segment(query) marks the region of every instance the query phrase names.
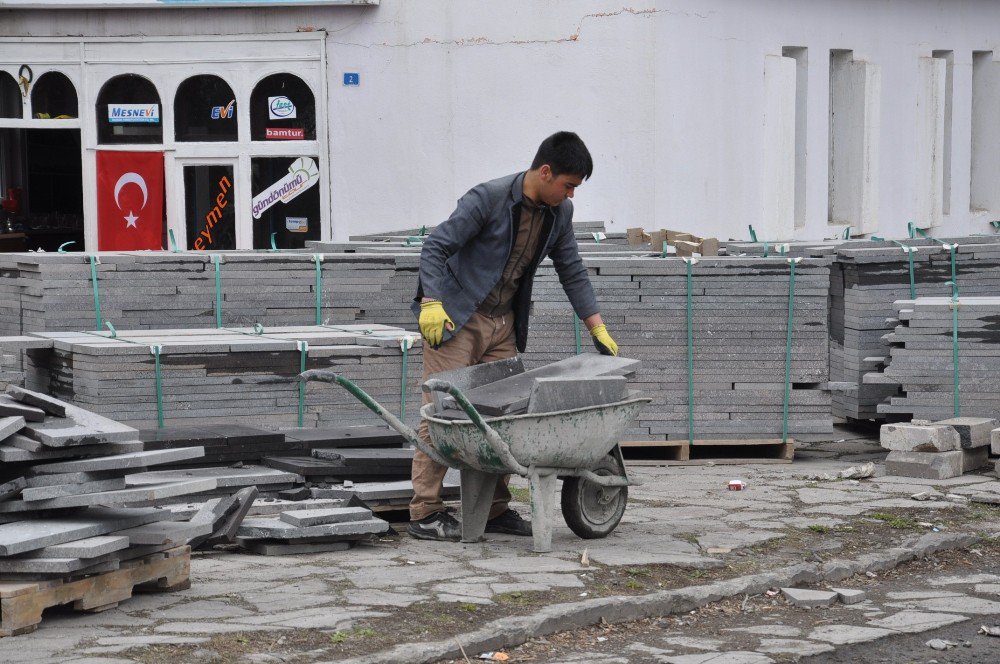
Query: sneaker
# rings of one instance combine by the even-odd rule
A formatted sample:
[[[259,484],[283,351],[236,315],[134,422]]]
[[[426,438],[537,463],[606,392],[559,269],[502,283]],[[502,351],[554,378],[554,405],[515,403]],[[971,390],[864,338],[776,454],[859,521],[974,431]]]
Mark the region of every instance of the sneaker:
[[[409,534],[413,537],[419,539],[441,541],[459,541],[461,537],[461,525],[455,518],[446,512],[439,511],[419,520],[409,522],[407,529]]]
[[[484,532],[508,534],[520,536],[532,536],[532,530],[531,522],[522,518],[519,513],[512,509],[508,509],[496,517],[487,521]]]

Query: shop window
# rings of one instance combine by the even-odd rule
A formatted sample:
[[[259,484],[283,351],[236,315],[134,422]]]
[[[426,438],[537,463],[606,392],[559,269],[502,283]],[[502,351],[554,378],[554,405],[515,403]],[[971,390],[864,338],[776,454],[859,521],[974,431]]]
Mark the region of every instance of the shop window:
[[[234,141],[238,139],[235,96],[230,86],[220,77],[212,75],[200,75],[186,79],[178,88],[174,104],[174,122],[177,141]]]
[[[235,232],[235,217],[233,201],[234,193],[233,189],[234,171],[232,165],[196,165],[184,167],[185,202],[186,214],[187,242],[189,249],[210,251],[232,249],[236,249]]]
[[[162,143],[161,105],[159,95],[154,85],[146,78],[133,74],[125,74],[114,77],[105,83],[98,95],[96,113],[99,144],[153,144]]]
[[[43,74],[34,85],[31,92],[32,112],[34,119],[65,119],[78,117],[78,101],[75,87],[68,77],[60,72],[53,71]]]
[[[15,80],[13,76],[5,72],[0,71],[0,118],[22,118],[22,102],[21,89]]]
[[[306,240],[320,240],[320,194],[318,165],[315,157],[279,157],[275,158],[255,158],[251,160],[251,186],[253,197],[251,210],[253,219],[253,248],[271,248],[272,234],[275,247],[282,249],[304,248]]]
[[[301,79],[291,74],[282,73],[269,76],[259,82],[251,94],[251,138],[255,141],[288,140],[316,140],[316,117],[314,95],[306,83]]]

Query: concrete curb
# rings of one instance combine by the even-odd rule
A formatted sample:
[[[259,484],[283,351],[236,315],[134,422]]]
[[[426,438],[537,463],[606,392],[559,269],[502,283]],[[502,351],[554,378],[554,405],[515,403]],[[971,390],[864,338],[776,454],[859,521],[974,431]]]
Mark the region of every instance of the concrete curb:
[[[835,560],[820,564],[806,563],[789,566],[773,572],[739,577],[705,585],[662,591],[640,596],[613,596],[548,606],[531,615],[498,619],[473,632],[457,635],[450,641],[406,643],[382,652],[338,661],[338,664],[392,664],[405,661],[411,664],[424,664],[462,656],[459,643],[471,657],[478,653],[522,644],[533,638],[571,629],[593,625],[603,620],[607,622],[625,622],[690,611],[720,600],[743,594],[759,594],[770,588],[794,586],[801,583],[838,582],[857,574],[890,570],[905,562],[943,551],[967,548],[978,542],[980,537],[969,533],[942,534],[931,533],[894,548],[861,556],[853,560]]]

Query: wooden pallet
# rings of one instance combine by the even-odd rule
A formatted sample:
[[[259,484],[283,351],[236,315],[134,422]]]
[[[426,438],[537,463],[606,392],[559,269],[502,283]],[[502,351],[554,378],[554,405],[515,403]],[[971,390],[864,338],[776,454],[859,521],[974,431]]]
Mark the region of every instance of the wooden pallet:
[[[794,440],[790,438],[786,442],[779,439],[707,439],[690,442],[685,440],[663,441],[622,441],[620,445],[626,462],[631,466],[640,466],[758,464],[791,463],[794,455]]]
[[[0,637],[17,635],[35,631],[41,622],[43,610],[54,606],[72,603],[75,611],[98,612],[113,608],[136,592],[166,592],[190,588],[190,546],[182,546],[135,560],[123,561],[117,570],[79,579],[18,583],[0,583]]]

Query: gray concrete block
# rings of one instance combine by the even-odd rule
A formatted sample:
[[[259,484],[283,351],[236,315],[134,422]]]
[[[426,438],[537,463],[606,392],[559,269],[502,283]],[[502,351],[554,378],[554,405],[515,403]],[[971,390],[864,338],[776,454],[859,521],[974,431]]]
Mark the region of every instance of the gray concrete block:
[[[158,522],[118,531],[114,534],[128,537],[131,545],[177,545],[186,544],[189,540],[211,534],[212,530],[212,523],[195,523],[188,522]]]
[[[837,594],[839,599],[843,604],[850,605],[862,602],[868,597],[864,590],[857,589],[837,588],[832,588]]]
[[[31,558],[94,558],[127,548],[130,540],[125,536],[103,535],[74,541],[42,548],[25,556]]]
[[[239,528],[260,492],[255,485],[240,490],[233,495],[237,502],[237,508],[214,530],[206,541],[209,546],[222,543],[230,543],[234,541]]]
[[[381,519],[373,517],[363,520],[357,521],[318,525],[309,527],[300,527],[284,522],[279,519],[265,518],[257,518],[244,520],[238,531],[238,536],[250,539],[290,539],[313,538],[336,536],[352,536],[388,532],[389,524]]]
[[[838,599],[838,592],[793,588],[781,588],[782,592],[790,603],[795,606],[803,608],[816,608],[832,606]]]
[[[371,517],[372,513],[369,509],[361,507],[345,507],[313,510],[301,510],[282,512],[279,516],[280,520],[295,526],[304,527],[353,521],[360,521]]]
[[[943,452],[957,450],[961,448],[959,433],[950,426],[937,424],[927,425],[899,424],[885,424],[880,427],[880,443],[882,447],[893,451],[916,452]]]
[[[935,453],[921,452],[891,451],[886,459],[886,474],[899,476],[932,479],[946,479],[961,476],[964,459],[962,450]]]
[[[624,376],[603,376],[581,379],[554,377],[540,377],[535,379],[530,391],[527,410],[528,413],[542,413],[588,407],[612,403],[623,400],[626,396],[627,380]]]
[[[0,501],[7,500],[16,496],[27,486],[27,482],[25,478],[16,478],[0,485]]]
[[[24,504],[28,510],[39,509],[49,509],[98,505],[102,506],[119,505],[149,501],[212,490],[217,487],[214,479],[206,478],[173,483],[130,488],[95,493],[63,496],[43,500],[21,501],[0,503],[0,512],[11,512],[22,511],[19,507]]]
[[[6,389],[6,394],[17,401],[42,410],[50,415],[58,417],[65,417],[66,408],[69,404],[41,393],[21,388],[10,384]]]
[[[1000,427],[991,431],[991,445],[990,447],[992,456],[1000,456]]]
[[[204,447],[192,447],[161,450],[146,451],[52,463],[33,466],[30,471],[40,474],[49,474],[79,472],[94,472],[123,469],[140,468],[190,459],[204,456]]]
[[[958,417],[939,421],[934,424],[952,426],[959,435],[961,447],[965,449],[989,446],[991,441],[991,432],[997,425],[997,420],[990,418]]]
[[[36,519],[0,524],[0,556],[9,556],[36,550],[45,547],[109,533],[118,530],[172,517],[165,510],[153,509],[125,509],[91,508],[74,516],[55,519]]]
[[[92,494],[123,489],[127,485],[124,477],[113,478],[95,481],[78,483],[66,483],[30,488],[25,488],[22,492],[22,500],[29,502],[82,494]]]
[[[976,470],[988,464],[989,460],[989,447],[974,447],[962,450],[963,456],[963,473]]]
[[[22,416],[28,421],[39,422],[45,420],[46,414],[43,410],[15,400],[5,394],[0,395],[0,416]]]

